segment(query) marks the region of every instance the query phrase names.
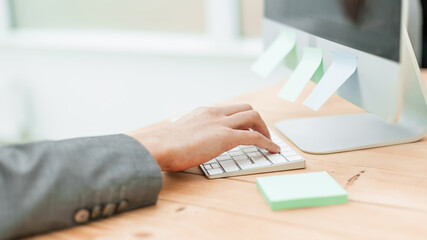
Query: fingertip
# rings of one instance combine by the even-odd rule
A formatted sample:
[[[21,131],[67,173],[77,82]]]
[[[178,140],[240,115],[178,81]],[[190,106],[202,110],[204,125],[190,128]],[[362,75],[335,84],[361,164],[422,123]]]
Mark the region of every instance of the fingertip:
[[[264,135],[257,131],[237,130],[234,131],[241,133],[239,135],[238,142],[239,140],[239,145],[255,145],[260,148],[268,150],[270,152],[275,153],[279,153],[282,149],[270,139],[269,139]]]
[[[272,143],[272,147],[270,151],[270,152],[275,153],[280,153],[281,149],[280,146],[279,146],[273,142]]]

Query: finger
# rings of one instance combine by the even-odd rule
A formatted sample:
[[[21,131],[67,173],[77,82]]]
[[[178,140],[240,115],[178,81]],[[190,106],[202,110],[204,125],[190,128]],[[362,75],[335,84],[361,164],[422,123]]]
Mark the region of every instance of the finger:
[[[251,111],[246,111],[237,113],[228,117],[225,119],[226,123],[227,126],[233,129],[238,129],[242,130],[247,129],[251,129],[255,131],[259,132],[269,139],[271,139],[271,137],[268,129],[266,124],[262,119],[259,113],[253,110],[249,110]]]
[[[253,109],[251,105],[247,104],[232,104],[234,105],[229,105],[222,107],[222,110],[225,115],[228,116],[241,112],[246,111],[252,110]]]
[[[254,145],[260,148],[265,149],[273,153],[279,153],[280,151],[280,147],[272,141],[260,133],[255,131],[238,130],[234,130],[232,139],[235,141],[234,144],[241,145]]]

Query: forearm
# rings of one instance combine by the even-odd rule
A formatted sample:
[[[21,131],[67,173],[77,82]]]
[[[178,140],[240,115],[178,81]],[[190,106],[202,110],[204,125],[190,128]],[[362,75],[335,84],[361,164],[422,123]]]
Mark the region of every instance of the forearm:
[[[159,167],[155,161],[142,145],[132,138],[125,135],[112,135],[103,137],[81,138],[55,142],[51,141],[28,144],[8,146],[0,148],[0,238],[6,238],[27,235],[72,226],[78,224],[75,220],[75,213],[80,210],[86,210],[91,214],[96,205],[101,207],[101,215],[91,220],[95,220],[102,216],[102,210],[108,204],[116,209],[118,204],[124,200],[128,202],[127,210],[156,203],[161,186],[161,176]]]

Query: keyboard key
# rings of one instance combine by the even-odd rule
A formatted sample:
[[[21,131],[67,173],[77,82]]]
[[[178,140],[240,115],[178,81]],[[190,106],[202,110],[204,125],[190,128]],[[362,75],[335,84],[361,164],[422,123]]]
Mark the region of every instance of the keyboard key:
[[[266,160],[259,160],[261,161],[256,161],[253,165],[254,169],[256,167],[262,167],[267,166],[272,164]]]
[[[298,153],[294,151],[285,151],[280,153],[282,154],[282,155],[286,157],[288,157],[298,155]]]
[[[251,162],[250,164],[244,165],[244,166],[243,170],[247,170],[255,168],[258,168],[259,166]]]
[[[244,166],[245,168],[244,170],[256,168],[267,166],[272,164],[271,163],[265,160],[266,161],[259,161],[254,163],[248,164]]]
[[[287,161],[285,157],[280,154],[269,154],[271,155],[267,155],[268,159],[274,164],[279,164],[286,163]]]
[[[265,149],[264,149],[259,149],[259,151],[265,154],[271,153],[267,150]]]
[[[234,164],[235,166],[235,162],[232,160],[228,160],[220,162],[220,164],[221,166],[226,165],[233,165]]]
[[[213,159],[209,161],[204,163],[205,164],[209,164],[216,163],[218,162],[214,159]]]
[[[254,162],[261,161],[266,161],[267,160],[264,156],[260,155],[262,156],[259,156],[251,158]]]
[[[238,156],[234,156],[233,159],[237,161],[240,160],[248,160],[249,158],[245,155],[242,155]]]
[[[223,172],[221,168],[217,168],[213,169],[207,170],[208,174],[211,175],[215,175],[222,174]]]
[[[252,165],[253,165],[251,161],[248,159],[244,160],[241,160],[237,161],[236,159],[236,161],[240,168],[244,170],[247,169],[253,168]]]
[[[229,152],[236,151],[240,150],[240,147],[238,146],[228,151]]]
[[[212,169],[211,165],[207,164],[204,165],[204,166],[206,170]]]
[[[231,158],[228,154],[226,155],[221,155],[216,158],[218,161],[229,160],[231,160]]]
[[[294,161],[299,161],[303,160],[303,157],[299,155],[295,156],[287,157],[287,160],[291,162]]]
[[[244,152],[247,153],[254,152],[258,152],[258,151],[257,147],[253,146],[253,147],[243,149]]]
[[[240,145],[240,148],[243,149],[251,148],[254,146],[252,145]]]
[[[239,169],[235,163],[234,161],[230,160],[228,161],[224,161],[220,162],[220,164],[225,171],[226,172],[232,172],[239,171]]]
[[[246,154],[251,158],[259,157],[264,156],[259,152],[254,152]]]
[[[211,164],[212,168],[219,168],[220,167],[218,163],[215,163]]]
[[[244,155],[244,152],[240,150],[238,151],[229,152],[230,156],[234,156],[233,157],[235,156]]]

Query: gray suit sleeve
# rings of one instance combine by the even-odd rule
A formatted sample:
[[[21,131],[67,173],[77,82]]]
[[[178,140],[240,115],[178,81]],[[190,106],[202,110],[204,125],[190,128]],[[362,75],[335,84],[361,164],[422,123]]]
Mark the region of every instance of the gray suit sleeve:
[[[81,138],[59,141],[51,141],[5,146],[0,148],[0,239],[6,239],[30,235],[63,228],[94,220],[128,210],[154,204],[161,188],[162,182],[160,169],[156,162],[145,148],[134,139],[126,135],[121,134],[108,136]]]

